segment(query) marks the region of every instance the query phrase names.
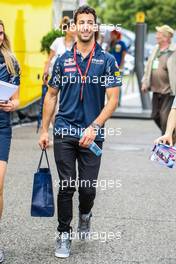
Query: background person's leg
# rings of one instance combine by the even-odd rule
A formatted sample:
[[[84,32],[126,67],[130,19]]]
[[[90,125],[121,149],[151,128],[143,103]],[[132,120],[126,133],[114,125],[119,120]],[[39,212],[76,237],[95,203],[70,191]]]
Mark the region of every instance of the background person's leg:
[[[11,142],[11,138],[12,134],[11,127],[0,128],[0,220],[1,220],[3,209],[3,197],[4,181],[7,167],[7,163],[8,161],[10,148]],[[0,249],[0,262],[1,264],[4,260],[4,253],[3,249]],[[0,231],[1,233],[1,229]]]
[[[7,167],[7,164],[9,156],[10,148],[11,144],[11,140],[12,134],[11,127],[0,128],[0,219],[2,215],[3,205],[3,196],[4,180]]]
[[[0,161],[0,220],[2,216],[3,206],[3,197],[4,181],[5,175],[7,167],[7,162],[4,161]]]
[[[151,116],[154,121],[160,130],[161,130],[161,126],[160,113],[160,94],[156,93],[153,93],[152,102],[152,114]]]

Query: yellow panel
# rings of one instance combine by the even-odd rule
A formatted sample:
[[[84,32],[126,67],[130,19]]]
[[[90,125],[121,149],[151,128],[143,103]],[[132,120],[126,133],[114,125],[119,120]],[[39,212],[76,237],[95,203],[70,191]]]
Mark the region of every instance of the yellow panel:
[[[12,45],[12,49],[14,52],[20,64],[21,70],[20,102],[20,106],[23,107],[27,105],[35,100],[40,97],[41,93],[41,88],[42,82],[41,78],[46,57],[47,56],[40,53],[40,42],[43,36],[51,29],[52,23],[52,0],[47,0],[41,1],[31,0],[26,3],[26,1],[20,0],[11,1],[9,0],[1,0],[0,5],[1,15],[0,19],[4,20],[6,31],[10,39]]]

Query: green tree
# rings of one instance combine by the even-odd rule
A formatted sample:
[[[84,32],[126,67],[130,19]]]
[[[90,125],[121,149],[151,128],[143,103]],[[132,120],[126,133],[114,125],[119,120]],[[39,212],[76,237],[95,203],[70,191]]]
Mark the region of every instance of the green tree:
[[[56,29],[52,29],[51,31],[46,34],[46,35],[42,37],[41,44],[41,52],[47,52],[49,55],[50,51],[50,47],[53,42],[56,38],[61,37],[65,35],[62,31],[63,30],[58,29],[54,30]]]
[[[88,0],[89,5],[90,5],[96,9],[99,18],[102,23],[121,24],[122,27],[133,30],[136,20],[136,13],[140,11],[144,11],[146,18],[146,22],[148,25],[148,30],[153,31],[155,28],[155,26],[166,24],[170,25],[174,28],[176,28],[176,16],[175,14],[176,0]]]

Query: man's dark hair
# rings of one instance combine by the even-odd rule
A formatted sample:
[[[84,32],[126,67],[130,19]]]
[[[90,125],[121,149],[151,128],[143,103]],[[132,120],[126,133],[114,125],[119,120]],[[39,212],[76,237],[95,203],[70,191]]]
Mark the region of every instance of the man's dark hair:
[[[95,24],[97,19],[96,11],[94,9],[87,5],[84,5],[80,7],[75,11],[74,16],[74,21],[75,25],[77,22],[77,16],[80,14],[84,14],[84,13],[88,14],[92,14],[94,16]]]

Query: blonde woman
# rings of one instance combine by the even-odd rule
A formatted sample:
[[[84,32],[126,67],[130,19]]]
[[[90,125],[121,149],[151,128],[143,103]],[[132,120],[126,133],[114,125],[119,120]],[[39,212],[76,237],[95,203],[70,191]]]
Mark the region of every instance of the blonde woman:
[[[3,207],[3,193],[4,181],[7,165],[9,154],[12,133],[10,121],[10,113],[18,108],[19,103],[18,94],[18,90],[7,103],[0,103],[0,219],[1,219]],[[0,80],[11,84],[20,85],[19,68],[17,61],[11,52],[9,40],[6,34],[3,22],[0,19]],[[0,249],[0,263],[2,263],[4,259],[4,253],[2,249]]]

